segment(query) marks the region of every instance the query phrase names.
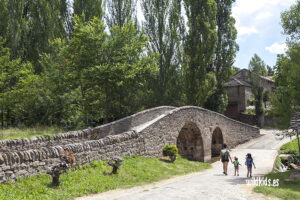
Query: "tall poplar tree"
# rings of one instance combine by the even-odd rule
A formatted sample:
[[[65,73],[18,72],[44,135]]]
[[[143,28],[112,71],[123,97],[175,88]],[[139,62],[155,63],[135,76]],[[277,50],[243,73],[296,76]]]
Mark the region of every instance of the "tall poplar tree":
[[[235,20],[232,16],[232,5],[236,0],[216,0],[217,8],[216,22],[217,24],[217,36],[218,36],[214,62],[211,70],[215,73],[217,82],[217,88],[215,92],[211,97],[207,99],[205,106],[206,108],[222,113],[224,112],[227,105],[227,93],[224,88],[224,84],[229,81],[232,74],[232,69],[235,57],[238,50],[238,46],[236,42],[237,35],[237,31],[235,27]]]
[[[11,50],[11,55],[13,59],[20,58],[24,61],[30,61],[34,66],[37,73],[41,71],[38,61],[40,55],[49,50],[49,41],[59,37],[63,38],[66,37],[66,29],[65,25],[67,17],[67,0],[55,0],[51,1],[43,0],[36,1],[26,0],[0,0],[1,9],[9,16],[0,19],[0,24],[7,24],[6,28],[2,35],[7,40],[7,45]]]
[[[216,84],[216,79],[214,73],[209,71],[212,65],[215,51],[217,38],[216,27],[216,18],[217,8],[214,0],[183,0],[184,3],[187,19],[188,32],[185,38],[185,73],[186,89],[187,105],[203,106],[209,96],[214,92]]]
[[[103,4],[103,0],[74,0],[73,5],[74,14],[77,15],[81,16],[83,13],[85,16],[85,21],[89,21],[93,19],[94,17],[101,18],[102,18],[103,14],[103,8],[102,10]]]
[[[106,18],[106,22],[111,31],[117,28],[121,29],[127,24],[125,23],[129,23],[132,21],[136,23],[137,25],[136,18],[136,4],[137,0],[107,0],[107,9],[108,11],[105,17]],[[118,86],[119,89],[117,93],[113,95],[110,97],[115,99],[118,105],[111,109],[116,109],[118,114],[118,117],[123,117],[131,113],[126,112],[126,109],[127,105],[131,102],[126,102],[126,96],[131,92],[128,83],[124,80],[118,80],[124,83]],[[123,79],[125,78],[123,77],[119,77]]]
[[[138,0],[108,0],[107,2],[108,12],[106,16],[106,21],[109,27],[111,27],[115,25],[122,27],[124,26],[126,22],[128,22],[132,20],[135,21],[136,19],[136,1]]]
[[[166,104],[170,105],[174,105],[176,100],[179,99],[176,95],[179,96],[181,95],[178,90],[178,79],[175,81],[179,74],[178,70],[179,64],[178,55],[181,48],[180,45],[180,33],[182,29],[181,5],[180,1],[174,0],[142,0],[142,7],[145,19],[143,23],[143,28],[149,37],[149,49],[154,53],[158,54],[159,56],[158,64],[159,68],[158,80],[155,89],[157,92],[157,96],[158,98],[156,104],[161,105]],[[172,90],[175,89],[176,91]]]

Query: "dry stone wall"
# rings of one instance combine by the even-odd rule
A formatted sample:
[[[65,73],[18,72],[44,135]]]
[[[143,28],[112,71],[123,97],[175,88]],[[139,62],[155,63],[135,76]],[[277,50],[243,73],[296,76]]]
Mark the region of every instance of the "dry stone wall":
[[[196,107],[183,107],[179,108],[167,107],[160,107],[141,112],[134,115],[106,125],[87,130],[66,133],[48,138],[44,137],[36,137],[29,139],[24,139],[0,141],[0,182],[9,180],[13,180],[18,177],[24,177],[44,173],[59,160],[59,155],[62,150],[73,152],[75,157],[75,164],[80,165],[91,162],[95,160],[104,160],[116,156],[128,156],[136,154],[147,157],[157,157],[162,155],[162,147],[166,144],[176,144],[179,133],[184,126],[188,123],[193,123],[200,131],[203,143],[199,149],[204,150],[203,160],[207,161],[211,159],[211,144],[213,131],[218,127],[221,131],[225,142],[231,147],[259,136],[259,129],[233,120],[214,112]],[[136,129],[137,125],[143,128]]]
[[[80,165],[89,163],[95,160],[104,160],[112,157],[116,155],[123,156],[138,154],[143,155],[145,150],[145,144],[135,131],[130,131],[122,134],[107,137],[102,139],[66,145],[49,147],[44,147],[37,149],[23,151],[0,153],[0,182],[11,180],[17,178],[30,176],[42,173],[46,173],[48,167],[52,166],[59,161],[60,152],[63,150],[74,152],[75,161],[76,165]]]
[[[101,139],[109,135],[114,135],[129,131],[138,126],[152,120],[169,111],[175,109],[175,107],[166,106],[162,106],[143,111],[127,117],[98,127],[81,130],[77,131],[73,131],[56,135],[48,136],[40,136],[29,138],[8,140],[4,140],[0,141],[0,152],[8,152],[24,150],[31,149],[37,149],[43,147],[47,147],[59,145],[64,145],[72,143],[77,143],[85,141]]]

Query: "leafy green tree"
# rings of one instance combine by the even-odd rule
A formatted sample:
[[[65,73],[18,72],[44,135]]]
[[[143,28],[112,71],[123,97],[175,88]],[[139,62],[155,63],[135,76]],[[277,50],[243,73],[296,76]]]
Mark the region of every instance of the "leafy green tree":
[[[114,26],[110,29],[110,34],[107,42],[105,46],[105,63],[97,65],[91,73],[96,75],[93,78],[95,84],[99,84],[102,88],[102,90],[105,95],[105,121],[107,122],[110,116],[110,111],[112,104],[112,95],[117,94],[119,86],[126,84],[126,87],[130,88],[129,93],[134,93],[138,90],[137,86],[144,83],[144,77],[153,76],[156,72],[156,59],[154,55],[150,53],[145,55],[146,49],[147,37],[144,33],[138,31],[132,22],[130,23],[125,23],[124,27]],[[124,103],[128,102],[128,103],[133,101],[129,98]],[[129,110],[134,110],[135,105]]]
[[[187,18],[188,33],[185,37],[184,45],[185,47],[184,54],[185,52],[185,61],[184,65],[185,69],[186,92],[187,104],[198,106],[203,106],[209,96],[213,94],[216,87],[216,78],[214,73],[209,71],[212,65],[217,42],[216,21],[217,8],[214,0],[183,0]]]
[[[271,66],[267,65],[267,75],[270,76],[274,76],[274,70]]]
[[[286,35],[289,35],[291,40],[300,40],[300,1],[298,0],[297,0],[295,4],[291,6],[289,10],[285,11],[281,14],[281,18],[282,26]]]
[[[103,63],[106,58],[104,54],[105,50],[105,42],[107,39],[107,35],[104,31],[105,27],[103,23],[99,18],[95,18],[88,22],[85,22],[84,14],[81,18],[75,15],[74,20],[74,30],[72,33],[72,37],[69,42],[68,46],[64,49],[65,53],[66,63],[71,79],[72,86],[78,96],[77,101],[78,108],[78,112],[77,117],[74,118],[76,122],[82,121],[87,125],[90,121],[89,113],[93,113],[93,109],[92,102],[90,99],[90,94],[93,93],[95,88],[92,82],[90,81],[93,75],[91,71],[94,67]]]
[[[262,83],[262,79],[261,76],[266,76],[267,74],[266,66],[263,60],[256,54],[254,54],[249,63],[248,70],[249,68],[250,74],[251,88],[255,98],[255,111],[256,115],[258,118],[258,126],[263,128],[264,124],[264,114],[265,110],[264,101],[264,93],[265,91]]]
[[[106,21],[108,25],[108,27],[112,28],[113,26],[117,26],[120,28],[124,27],[126,23],[133,21],[137,26],[136,11],[136,5],[137,1],[135,0],[108,0],[107,3],[107,9],[108,11],[106,17]],[[118,118],[126,116],[128,114],[126,111],[126,105],[125,100],[127,95],[130,91],[128,89],[127,83],[123,80],[124,84],[119,85],[119,93],[116,98],[118,98],[118,112]]]
[[[176,101],[182,96],[179,84],[180,76],[180,71],[179,67],[180,63],[178,54],[181,53],[180,33],[182,28],[181,7],[180,1],[172,0],[142,0],[142,7],[145,18],[145,22],[143,22],[143,27],[149,38],[149,47],[150,51],[159,55],[158,65],[159,69],[158,80],[154,90],[158,93],[155,96],[159,98],[155,101],[156,105],[176,105]]]
[[[0,95],[0,99],[1,123],[2,127],[9,125],[15,125],[19,119],[20,112],[19,108],[21,108],[24,100],[24,93],[22,93],[22,89],[32,87],[30,79],[34,78],[33,69],[30,63],[21,63],[20,59],[11,60],[10,55],[10,49],[4,47],[4,40],[0,36]]]
[[[84,14],[85,18],[86,23],[87,22],[91,20],[95,17],[99,18],[100,20],[103,16],[103,8],[102,10],[103,4],[103,0],[75,0],[73,1],[73,5],[74,15],[82,16],[80,15]]]
[[[226,82],[228,82],[232,74],[232,69],[235,57],[238,50],[238,46],[236,42],[237,35],[237,31],[235,27],[235,20],[232,16],[232,5],[236,0],[216,0],[217,8],[216,22],[217,24],[217,35],[218,37],[217,42],[217,46],[215,52],[215,57],[212,71],[214,71],[216,76],[217,84],[217,88],[213,95],[208,98],[205,105],[206,108],[222,113],[225,111],[228,101],[227,93],[224,87]]]
[[[7,17],[0,18],[0,24],[3,24],[7,27],[2,36],[6,39],[7,45],[11,50],[11,55],[13,59],[20,58],[24,61],[30,61],[34,65],[36,72],[41,72],[41,68],[38,62],[39,56],[45,52],[47,52],[49,47],[49,40],[59,37],[63,38],[66,37],[66,28],[65,24],[67,19],[67,15],[68,11],[67,6],[67,0],[55,0],[51,1],[43,0],[36,1],[24,0],[1,0],[0,2],[3,12]]]
[[[64,50],[66,47],[66,41],[59,38],[50,43],[50,53],[41,55],[40,63],[43,68],[43,72],[40,77],[41,85],[39,92],[39,104],[46,106],[40,108],[40,112],[43,112],[43,117],[40,119],[41,123],[49,125],[55,124],[60,125],[64,124],[65,125],[73,120],[69,120],[76,114],[73,113],[71,108],[74,103],[78,97],[74,91],[72,94],[71,80],[65,60],[65,54]]]
[[[300,61],[299,57],[300,53],[300,44],[297,43],[290,46],[288,51],[287,51],[286,55],[279,55],[277,60],[275,76],[275,89],[274,93],[271,97],[272,107],[272,111],[274,114],[278,127],[282,129],[285,129],[289,127],[291,112],[300,112],[300,92],[299,88],[300,84]]]

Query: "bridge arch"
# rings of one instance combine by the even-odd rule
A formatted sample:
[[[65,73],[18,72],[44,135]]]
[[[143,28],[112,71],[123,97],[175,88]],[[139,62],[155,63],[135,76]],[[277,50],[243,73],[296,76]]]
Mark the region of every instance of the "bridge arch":
[[[202,161],[203,163],[204,159],[204,151],[203,140],[200,129],[198,127],[195,123],[191,122],[187,122],[181,129],[177,138],[177,142],[178,152],[181,156],[190,160]]]
[[[212,136],[211,151],[211,155],[212,157],[216,157],[220,155],[220,152],[224,143],[223,134],[220,128],[218,127],[216,127],[213,132]]]

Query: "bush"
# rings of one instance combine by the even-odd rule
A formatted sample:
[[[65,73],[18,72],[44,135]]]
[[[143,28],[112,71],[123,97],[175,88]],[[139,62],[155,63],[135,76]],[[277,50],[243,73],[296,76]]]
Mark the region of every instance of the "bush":
[[[293,164],[300,165],[300,157],[296,154],[292,155],[292,157],[290,160],[289,159],[287,163],[289,164]]]
[[[254,106],[254,103],[255,99],[254,98],[250,98],[247,100],[249,105]]]
[[[244,113],[244,114],[251,115],[255,115],[255,109],[247,109]]]
[[[168,145],[168,144],[164,146],[163,149],[163,155],[165,156],[169,156],[169,157],[172,163],[173,162],[177,159],[176,158],[178,153],[178,148],[174,145]]]

